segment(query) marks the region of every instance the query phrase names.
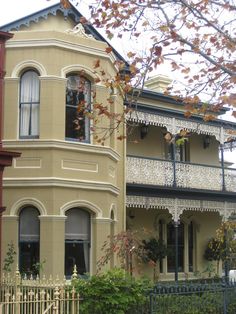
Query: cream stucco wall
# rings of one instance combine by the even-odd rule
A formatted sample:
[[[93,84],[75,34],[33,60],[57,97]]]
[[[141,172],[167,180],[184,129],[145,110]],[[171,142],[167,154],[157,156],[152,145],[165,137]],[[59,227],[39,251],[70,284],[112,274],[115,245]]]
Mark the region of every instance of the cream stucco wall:
[[[22,156],[14,161],[12,167],[4,171],[4,204],[7,208],[3,216],[3,258],[6,254],[7,244],[12,242],[18,254],[14,266],[18,263],[19,215],[21,209],[29,205],[35,206],[40,211],[40,262],[45,260],[44,271],[47,275],[64,276],[65,250],[65,231],[66,211],[77,206],[91,213],[90,273],[96,273],[96,261],[103,255],[101,248],[108,235],[117,233],[126,228],[126,218],[128,227],[134,230],[145,228],[157,234],[157,221],[161,216],[171,222],[171,217],[166,210],[153,210],[133,209],[135,216],[132,220],[126,214],[126,184],[125,180],[126,164],[126,154],[152,158],[166,159],[166,143],[163,136],[164,131],[161,127],[149,126],[148,134],[144,139],[140,139],[140,125],[128,130],[127,140],[117,140],[117,136],[124,135],[126,126],[122,125],[107,136],[102,145],[96,141],[95,135],[91,134],[89,143],[70,141],[65,140],[65,106],[66,76],[70,73],[81,73],[91,81],[93,91],[96,96],[95,102],[106,104],[110,92],[103,81],[115,74],[117,70],[114,66],[115,55],[106,53],[107,44],[91,38],[67,32],[76,25],[69,17],[66,21],[59,12],[56,16],[49,16],[47,20],[40,19],[37,23],[31,23],[30,27],[22,26],[7,43],[4,122],[4,147],[10,150],[22,152]],[[20,75],[27,69],[38,70],[40,82],[40,133],[38,139],[19,139],[19,93]],[[194,258],[194,270],[202,271],[206,264],[203,258],[204,249],[209,237],[213,235],[221,220],[218,214],[211,212],[203,212],[192,211],[183,213],[181,217],[186,225],[193,220],[195,227]],[[189,152],[190,162],[218,166],[218,142],[212,136],[209,148],[203,149],[203,135],[194,134],[189,137]],[[184,112],[184,107],[151,99],[140,99],[140,103],[154,107]],[[117,90],[113,96],[114,104],[109,108],[112,113],[123,113],[123,98]],[[95,126],[109,128],[113,121],[101,115]],[[143,264],[140,271],[151,276],[152,270]],[[165,272],[160,279],[173,279],[175,275]],[[107,267],[118,265],[118,260],[114,258]],[[99,58],[101,67],[95,70],[94,65]],[[185,251],[185,269],[187,270],[188,257]]]
[[[147,136],[143,139],[140,138],[140,125],[135,125],[128,134],[127,141],[127,153],[131,155],[146,157],[166,159],[166,152],[168,144],[164,137],[165,129],[161,129],[161,127],[153,126],[148,126],[148,131]],[[210,143],[209,147],[205,148],[203,146],[204,135],[193,134],[189,136],[187,141],[189,149],[188,153],[190,162],[195,163],[216,166],[220,166],[219,161],[219,155],[218,151],[219,147],[219,144],[213,136],[210,137]]]
[[[16,32],[7,46],[5,92],[4,133],[4,147],[21,152],[22,156],[13,162],[13,167],[5,170],[4,177],[4,203],[7,208],[3,218],[3,258],[6,254],[7,244],[12,241],[18,254],[18,238],[19,212],[25,206],[34,205],[40,212],[40,262],[45,260],[44,271],[47,275],[64,276],[65,229],[66,211],[71,208],[78,207],[85,209],[91,214],[91,229],[90,272],[94,273],[96,269],[96,261],[101,255],[101,246],[111,232],[112,228],[118,232],[124,229],[125,221],[125,165],[124,161],[125,147],[124,141],[117,141],[116,136],[124,132],[122,126],[106,138],[103,145],[97,143],[91,133],[90,143],[83,143],[65,140],[65,106],[66,74],[71,73],[82,73],[91,81],[94,94],[96,93],[96,101],[105,105],[110,91],[103,84],[99,72],[94,70],[94,64],[99,57],[101,65],[100,70],[104,70],[107,75],[113,75],[117,72],[113,64],[115,58],[113,54],[106,54],[105,49],[108,45],[97,40],[69,33],[65,30],[72,29],[75,25],[70,19],[64,20],[60,13],[55,17],[49,17],[46,21],[41,20],[37,23],[32,23],[28,29],[22,26],[20,31]],[[21,74],[28,68],[38,70],[40,82],[40,122],[38,139],[19,139],[19,86]],[[123,112],[123,99],[117,92],[111,112]],[[105,117],[98,119],[98,124],[109,127],[110,120]],[[17,255],[15,266],[18,261]]]
[[[189,272],[188,267],[188,259],[187,246],[185,244],[184,257],[184,273],[179,272],[179,278],[186,279],[186,275],[189,278],[194,278],[194,272],[203,272],[206,268],[208,263],[204,258],[204,252],[207,244],[211,237],[215,236],[215,231],[220,225],[222,220],[218,213],[210,212],[184,211],[179,220],[184,223],[187,232],[187,227],[190,222],[193,222],[194,230],[193,257],[193,272]],[[129,210],[132,210],[133,218],[127,218],[127,224],[129,229],[134,230],[139,230],[142,239],[150,238],[152,236],[159,237],[159,228],[158,223],[161,218],[165,222],[164,226],[164,234],[166,234],[166,226],[165,224],[171,222],[172,218],[167,210],[155,209],[132,208],[127,210],[127,215],[129,215]],[[151,279],[153,276],[153,267],[147,264],[137,264],[134,257],[133,259],[135,272],[137,276],[144,275],[148,275]],[[163,262],[163,273],[160,274],[159,279],[164,280],[168,279],[173,281],[174,277],[174,273],[167,273],[167,259],[165,258]],[[185,232],[185,241],[187,245],[187,233]],[[202,273],[201,277],[208,276],[208,274]],[[162,239],[166,242],[166,236]],[[215,273],[217,270],[215,266]]]

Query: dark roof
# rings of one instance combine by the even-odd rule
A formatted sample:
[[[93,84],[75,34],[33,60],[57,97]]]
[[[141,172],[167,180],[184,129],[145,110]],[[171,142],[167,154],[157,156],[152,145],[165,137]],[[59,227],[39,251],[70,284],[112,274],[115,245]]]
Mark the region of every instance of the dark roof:
[[[132,105],[132,107],[139,111],[145,112],[156,115],[163,115],[173,117],[173,116],[186,119],[189,121],[191,121],[214,126],[223,126],[233,130],[236,130],[236,123],[231,121],[226,120],[217,118],[210,121],[205,122],[202,116],[193,114],[192,115],[191,117],[187,118],[184,115],[185,111],[179,110],[178,110],[177,106],[176,109],[165,108],[163,107],[158,107],[142,103],[138,99],[137,104]],[[168,101],[169,97],[162,94],[162,96],[159,100],[163,102],[170,103],[172,103]],[[181,105],[183,110],[183,104],[179,103],[177,103],[177,105]],[[167,97],[167,99],[164,98]],[[151,98],[154,99],[156,98]]]
[[[142,90],[137,90],[137,92],[140,92],[136,102],[134,104],[130,104],[128,100],[124,102],[127,106],[131,105],[131,107],[141,111],[153,114],[163,114],[167,115],[171,117],[175,116],[180,118],[184,118],[190,121],[200,122],[210,125],[224,126],[230,128],[234,130],[236,129],[236,123],[231,121],[226,120],[217,118],[211,121],[204,122],[202,116],[193,114],[190,118],[184,117],[185,110],[183,111],[185,104],[181,99],[176,99],[176,97],[158,92],[146,89]],[[148,99],[161,102],[175,105],[176,107],[175,109],[159,107],[153,106],[145,103],[145,99],[149,100]],[[231,109],[223,107],[219,110],[218,115],[222,115]],[[198,105],[201,106],[201,104]]]
[[[19,30],[21,26],[29,27],[31,23],[36,23],[40,20],[45,19],[45,20],[51,15],[57,16],[56,15],[59,11],[63,14],[65,19],[69,17],[77,24],[79,23],[82,16],[82,14],[78,11],[76,7],[71,4],[71,7],[67,9],[63,7],[60,3],[56,4],[36,12],[14,21],[4,25],[0,26],[0,30],[6,32],[10,32],[15,30]],[[106,42],[110,46],[111,46],[109,42],[89,23],[83,25],[85,29],[86,33],[90,34],[96,39],[100,41]],[[122,60],[128,68],[128,64],[126,60],[112,47],[114,53],[117,59]]]

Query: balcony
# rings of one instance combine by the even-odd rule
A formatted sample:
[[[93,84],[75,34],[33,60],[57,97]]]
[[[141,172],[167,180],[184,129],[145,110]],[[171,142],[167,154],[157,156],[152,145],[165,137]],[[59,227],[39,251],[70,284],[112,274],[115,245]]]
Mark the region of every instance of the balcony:
[[[236,169],[230,168],[221,169],[221,167],[190,163],[172,161],[159,159],[155,159],[132,156],[127,156],[127,166],[126,181],[127,183],[136,184],[153,185],[167,187],[173,187],[191,189],[218,191],[236,192]]]

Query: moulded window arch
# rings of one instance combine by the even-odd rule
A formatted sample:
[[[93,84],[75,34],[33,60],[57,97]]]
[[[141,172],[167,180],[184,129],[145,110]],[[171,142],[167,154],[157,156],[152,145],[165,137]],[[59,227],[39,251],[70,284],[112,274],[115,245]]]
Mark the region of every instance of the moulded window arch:
[[[67,140],[72,140],[84,142],[90,142],[90,120],[88,114],[91,109],[91,81],[85,77],[77,73],[71,73],[67,75],[66,96],[66,111],[65,132],[65,136]]]
[[[74,266],[76,265],[78,274],[83,274],[89,272],[91,237],[91,216],[89,212],[81,208],[73,208],[68,210],[67,210],[65,214],[67,217],[65,224],[65,275],[68,277],[72,275]]]
[[[38,72],[33,69],[29,69],[22,73],[20,80],[20,91],[19,114],[19,134],[20,138],[39,138],[39,119],[40,97],[40,85],[39,76]]]
[[[31,206],[27,206],[22,208],[19,215],[19,268],[21,273],[37,275],[37,270],[36,265],[39,261],[40,241],[40,232],[39,211],[35,207]]]

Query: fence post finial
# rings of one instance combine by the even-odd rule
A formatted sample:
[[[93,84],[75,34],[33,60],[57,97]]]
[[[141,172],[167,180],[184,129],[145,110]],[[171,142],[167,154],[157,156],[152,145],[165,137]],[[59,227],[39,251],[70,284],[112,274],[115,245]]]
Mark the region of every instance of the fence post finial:
[[[78,277],[77,273],[77,269],[76,265],[74,265],[72,277],[72,281],[73,279],[77,279]]]
[[[21,274],[20,273],[18,264],[17,263],[15,274],[15,279],[16,285],[19,285],[21,280]]]

